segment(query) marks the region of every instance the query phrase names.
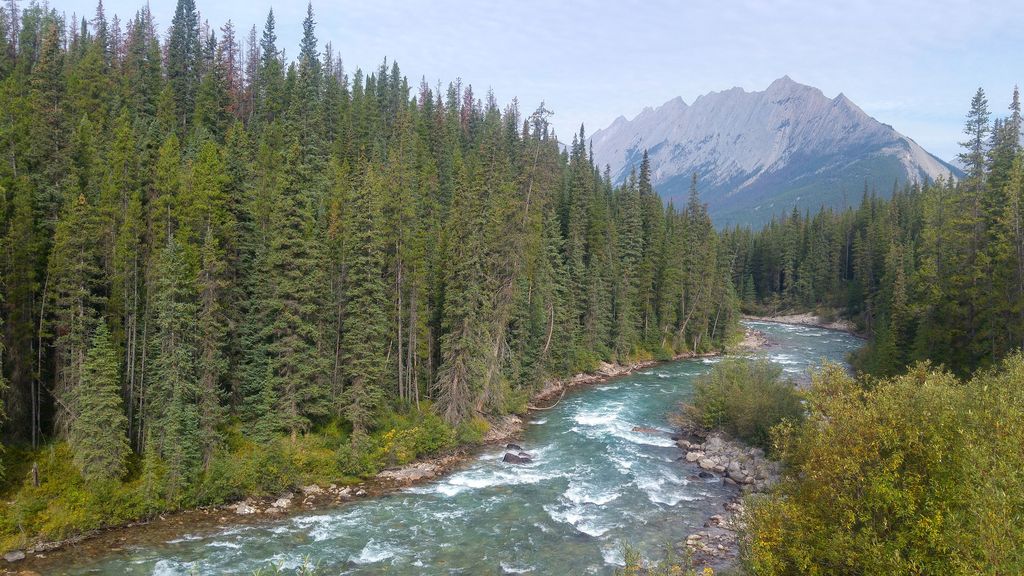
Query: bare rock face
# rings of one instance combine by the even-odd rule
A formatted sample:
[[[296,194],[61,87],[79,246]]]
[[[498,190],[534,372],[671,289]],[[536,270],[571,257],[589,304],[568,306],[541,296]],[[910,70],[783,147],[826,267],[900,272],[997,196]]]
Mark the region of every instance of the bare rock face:
[[[786,76],[773,82],[764,92],[747,92],[738,87],[700,96],[689,106],[679,97],[657,108],[647,108],[631,121],[622,117],[590,137],[597,166],[610,165],[613,181],[622,182],[634,167],[638,167],[645,149],[649,150],[652,182],[662,196],[684,202],[693,172],[699,173],[701,194],[718,226],[740,223],[755,224],[767,222],[773,214],[794,208],[816,210],[822,204],[837,206],[844,202],[843,193],[864,188],[865,174],[878,190],[891,190],[893,181],[910,182],[959,175],[959,170],[925,151],[917,143],[869,116],[841,93],[831,100],[816,88],[800,84]]]

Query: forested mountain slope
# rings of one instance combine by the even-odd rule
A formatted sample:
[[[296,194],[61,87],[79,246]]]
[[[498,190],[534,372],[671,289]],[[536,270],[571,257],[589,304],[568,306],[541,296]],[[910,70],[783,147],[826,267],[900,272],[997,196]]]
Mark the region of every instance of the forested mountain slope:
[[[738,88],[701,95],[689,106],[679,97],[657,108],[649,108],[630,121],[622,117],[591,136],[596,164],[610,166],[613,182],[620,182],[638,165],[645,150],[650,154],[654,186],[667,198],[680,200],[686,194],[691,174],[700,173],[702,195],[718,228],[736,224],[760,226],[794,208],[816,211],[822,206],[843,209],[854,204],[865,183],[888,196],[895,182],[902,184],[921,183],[961,175],[959,170],[925,151],[916,142],[868,115],[842,93],[830,99],[816,88],[798,83],[786,76],[775,81],[763,91],[748,92]]]
[[[795,210],[787,217],[776,219],[759,232],[738,228],[728,231],[725,242],[736,255],[733,277],[746,306],[781,308],[837,307],[856,318],[873,340],[859,366],[873,373],[890,374],[902,371],[911,361],[927,359],[963,374],[994,363],[1024,345],[1024,156],[1021,144],[1021,106],[1016,89],[1007,115],[992,119],[984,92],[978,89],[965,124],[963,150],[959,158],[967,173],[960,181],[942,181],[897,189],[890,200],[865,192],[858,208],[844,211],[825,209],[812,215]]]
[[[293,62],[283,60],[271,11],[261,33],[203,25],[193,0],[180,0],[164,43],[147,7],[126,19],[108,18],[99,7],[91,20],[68,21],[58,9],[35,5],[0,18],[0,259],[7,492],[3,528],[8,543],[39,533],[51,537],[166,510],[281,489],[298,481],[358,476],[482,434],[489,418],[524,409],[530,393],[546,378],[594,368],[598,361],[656,357],[720,347],[738,321],[728,257],[696,195],[677,210],[654,193],[647,165],[617,187],[589,161],[582,135],[562,153],[542,107],[527,117],[458,81],[434,90],[424,81],[412,90],[396,63],[347,73],[331,44],[321,51],[311,7],[303,24],[301,51]],[[33,461],[40,466],[40,487],[24,480]]]

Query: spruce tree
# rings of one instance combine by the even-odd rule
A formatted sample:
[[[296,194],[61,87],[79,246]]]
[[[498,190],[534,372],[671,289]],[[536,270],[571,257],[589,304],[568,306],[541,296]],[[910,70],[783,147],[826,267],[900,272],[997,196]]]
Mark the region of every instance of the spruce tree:
[[[158,255],[153,301],[154,321],[151,380],[147,390],[146,446],[152,446],[167,465],[167,488],[172,498],[178,498],[194,478],[201,460],[200,415],[198,406],[202,393],[200,382],[197,320],[199,312],[195,288],[195,274],[194,259],[172,234]]]
[[[73,449],[74,462],[85,477],[91,481],[118,479],[125,474],[127,461],[130,451],[127,435],[128,422],[124,412],[120,391],[119,359],[105,322],[100,322],[94,333],[83,365],[81,383],[73,395],[74,417],[70,426],[69,441]]]
[[[288,150],[281,188],[275,195],[273,213],[270,220],[270,236],[267,268],[269,291],[266,310],[269,334],[267,351],[271,370],[270,385],[275,393],[277,418],[294,439],[298,433],[308,431],[314,419],[328,413],[324,358],[319,353],[322,335],[318,324],[322,307],[324,286],[321,273],[319,248],[316,237],[315,200],[309,191],[297,186],[294,176],[299,156],[298,144],[293,144]]]
[[[178,0],[172,21],[166,51],[166,76],[174,95],[176,126],[182,133],[190,125],[192,113],[195,109],[196,95],[200,81],[200,61],[201,49],[198,16],[194,0]]]
[[[386,379],[389,373],[387,366],[390,300],[384,280],[385,254],[385,230],[383,226],[382,204],[385,191],[385,180],[372,169],[366,175],[363,184],[352,191],[348,211],[349,221],[346,228],[349,238],[351,254],[346,280],[347,287],[343,334],[341,344],[346,375],[345,415],[358,433],[369,429],[384,400]]]

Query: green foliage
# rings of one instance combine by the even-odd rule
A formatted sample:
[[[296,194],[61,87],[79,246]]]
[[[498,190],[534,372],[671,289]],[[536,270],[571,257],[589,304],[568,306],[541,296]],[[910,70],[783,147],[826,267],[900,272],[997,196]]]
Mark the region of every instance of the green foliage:
[[[1019,472],[1024,461],[1020,447],[1024,439],[1024,356],[1017,352],[995,369],[981,372],[966,382],[922,362],[912,367],[906,375],[885,380],[854,382],[839,366],[830,366],[816,374],[809,398],[810,412],[806,425],[787,428],[776,438],[787,468],[778,490],[752,507],[745,564],[756,574],[1012,574],[1024,571],[1024,530],[1018,520],[1024,508],[1024,477]]]
[[[615,571],[616,576],[714,576],[715,572],[709,567],[705,567],[699,570],[695,568],[689,557],[679,557],[671,546],[667,547],[663,558],[657,561],[648,561],[644,559],[638,550],[627,544],[623,550],[625,566]]]
[[[116,525],[168,511],[210,505],[220,505],[252,496],[269,497],[309,484],[352,484],[374,475],[386,466],[400,465],[454,448],[457,441],[466,442],[473,435],[453,430],[426,404],[421,411],[389,412],[378,424],[376,433],[350,436],[335,423],[293,439],[282,435],[265,442],[255,442],[236,425],[223,430],[224,443],[214,451],[207,466],[191,483],[183,486],[174,475],[173,462],[162,459],[154,448],[146,451],[145,456],[131,459],[125,480],[86,478],[76,464],[81,454],[63,442],[33,452],[11,451],[4,462],[14,475],[4,488],[5,502],[0,505],[0,549],[22,547],[32,538],[60,539],[104,526]],[[32,486],[30,462],[39,464],[40,486]],[[477,441],[486,431],[486,421],[475,421],[473,431]]]
[[[119,480],[126,472],[126,462],[130,449],[126,435],[127,429],[127,420],[121,408],[119,366],[106,324],[101,322],[94,335],[82,369],[82,380],[74,395],[75,416],[70,425],[69,441],[74,453],[74,462],[89,481]]]
[[[1024,152],[1020,139],[1021,120],[1019,94],[1015,93],[1007,118],[991,118],[985,93],[979,89],[973,97],[965,125],[960,161],[967,174],[960,180],[944,179],[894,188],[888,200],[866,187],[859,205],[840,211],[824,209],[812,216],[795,210],[788,216],[774,220],[758,232],[738,228],[722,235],[735,257],[730,274],[747,310],[771,315],[787,309],[838,308],[872,339],[853,360],[857,368],[877,376],[897,375],[916,360],[932,360],[964,377],[979,367],[989,366],[1024,345],[1024,226]]]
[[[460,424],[456,431],[456,437],[461,444],[478,444],[482,442],[490,428],[490,424],[484,419],[480,417],[475,417]]]
[[[593,165],[583,128],[564,155],[542,104],[527,118],[457,80],[439,92],[425,85],[413,92],[397,64],[347,74],[334,50],[321,50],[312,6],[307,6],[297,62],[288,62],[278,46],[274,13],[241,46],[230,23],[214,35],[193,0],[178,0],[167,35],[161,34],[148,7],[126,20],[123,36],[104,16],[69,27],[58,11],[30,5],[15,46],[0,53],[0,275],[6,443],[45,448],[70,442],[91,486],[112,475],[109,501],[92,498],[80,506],[58,497],[51,505],[88,510],[89,520],[71,513],[66,529],[122,519],[109,503],[124,496],[139,515],[281,489],[297,481],[358,476],[463,442],[479,442],[489,429],[487,419],[525,410],[531,394],[549,380],[596,369],[602,361],[664,359],[685,351],[719,349],[735,328],[737,300],[725,269],[731,259],[695,194],[685,211],[666,208],[652,185],[649,161],[632,180],[618,186]],[[92,338],[99,325],[109,329],[102,370],[84,370]],[[75,426],[79,400],[106,415]],[[92,465],[100,445],[127,468]],[[40,535],[43,524],[27,517],[25,534]],[[103,402],[96,402],[96,374],[102,373]]]
[[[727,359],[716,364],[711,372],[699,378],[695,384],[693,402],[686,410],[696,422],[709,429],[722,429],[729,434],[746,442],[766,449],[771,449],[771,430],[782,423],[798,423],[803,419],[804,411],[801,401],[802,396],[791,381],[782,379],[782,367],[765,360],[753,361],[741,359]]]

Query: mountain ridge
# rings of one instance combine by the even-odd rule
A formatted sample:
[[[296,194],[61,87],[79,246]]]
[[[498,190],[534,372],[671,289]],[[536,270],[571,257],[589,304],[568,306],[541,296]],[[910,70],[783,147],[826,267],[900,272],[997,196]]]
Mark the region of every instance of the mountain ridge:
[[[843,93],[829,99],[819,88],[795,82],[787,75],[772,82],[765,90],[749,92],[739,87],[702,94],[689,105],[679,96],[656,107],[646,107],[631,120],[621,115],[607,127],[594,133],[589,139],[598,166],[608,165],[614,182],[623,181],[648,150],[653,182],[663,196],[676,201],[685,198],[693,171],[699,173],[699,191],[717,225],[762,224],[778,213],[798,208],[816,210],[821,206],[844,207],[868,185],[884,196],[890,195],[893,184],[956,177],[960,170],[923,149],[917,142],[867,114]]]

